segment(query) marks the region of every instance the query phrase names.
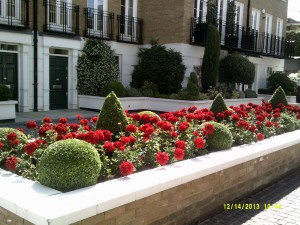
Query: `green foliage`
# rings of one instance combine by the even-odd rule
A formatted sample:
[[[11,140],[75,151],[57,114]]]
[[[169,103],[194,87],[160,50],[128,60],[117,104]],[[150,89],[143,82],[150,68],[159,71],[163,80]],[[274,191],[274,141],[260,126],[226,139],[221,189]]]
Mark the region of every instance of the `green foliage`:
[[[4,127],[2,128],[0,128],[0,142],[6,139],[7,135],[10,133],[15,132],[17,134],[18,138],[17,138],[20,142],[20,143],[24,144],[27,143],[28,140],[25,134],[16,129],[12,128],[8,128]]]
[[[0,101],[5,101],[9,100],[11,96],[11,92],[9,88],[5,85],[1,83],[0,84]]]
[[[226,56],[220,63],[220,82],[223,82],[227,84],[234,83],[238,83],[250,85],[254,82],[255,74],[255,68],[254,64],[250,62],[247,58],[237,53],[236,53]]]
[[[286,94],[290,95],[294,93],[297,86],[297,84],[290,79],[285,73],[281,71],[276,71],[278,72],[273,72],[271,76],[267,79],[267,83],[269,88],[274,91],[280,86],[282,87]]]
[[[231,147],[233,143],[233,138],[231,133],[228,127],[222,124],[216,122],[210,121],[201,125],[201,127],[204,127],[206,123],[207,124],[212,124],[214,127],[214,133],[208,136],[207,141],[208,149],[213,150],[220,150],[227,149]]]
[[[137,89],[132,87],[130,87],[126,89],[128,97],[142,97],[142,96],[141,92]]]
[[[210,24],[214,26],[217,26],[218,24],[218,17],[217,19],[218,13],[218,5],[212,1],[208,1],[207,4],[207,20],[208,24]]]
[[[98,119],[96,126],[96,129],[110,130],[115,135],[119,134],[119,132],[124,132],[126,129],[127,124],[128,126],[128,120],[121,104],[121,103],[117,97],[114,92],[111,92],[106,98],[100,111]]]
[[[286,106],[288,103],[285,93],[281,86],[279,86],[273,94],[269,101],[269,102],[272,106],[273,108],[277,108],[279,103],[281,103]]]
[[[209,87],[214,87],[216,86],[217,78],[219,72],[219,68],[220,46],[220,37],[219,33],[217,29],[214,25],[209,24],[208,27],[207,38],[203,59],[201,70],[201,81],[204,92],[206,92],[207,91]]]
[[[53,143],[46,149],[42,156],[40,160],[39,169],[39,180],[42,184],[55,189],[61,191],[65,192],[92,185],[97,183],[100,174],[101,164],[99,156],[96,149],[90,144],[84,141],[75,139],[68,139]]]
[[[213,102],[210,109],[214,114],[216,116],[218,113],[223,112],[228,109],[227,108],[227,107],[225,102],[223,98],[221,93],[219,93],[215,98],[213,101]]]
[[[186,95],[187,100],[199,100],[199,92],[200,92],[198,84],[198,78],[195,72],[191,72],[190,75],[187,86],[186,91],[187,92]]]
[[[245,98],[257,98],[257,94],[254,90],[248,89],[246,89],[245,92]]]
[[[183,80],[186,67],[183,63],[182,54],[171,49],[166,50],[166,47],[158,44],[152,43],[152,46],[149,48],[140,48],[138,55],[139,60],[138,64],[134,68],[132,75],[132,79],[131,86],[135,88],[139,88],[143,86],[145,81],[151,82],[157,86],[159,93],[166,94],[177,93],[182,88],[181,84]]]
[[[151,111],[142,111],[137,114],[141,115],[146,114],[151,117],[155,116],[159,118],[160,120],[160,116],[156,113]]]
[[[113,91],[118,97],[123,97],[125,96],[127,92],[126,89],[121,82],[117,81],[113,81],[109,82],[105,84],[104,85],[102,91],[102,96],[106,96],[111,92]]]
[[[281,113],[281,115],[278,122],[279,122],[280,125],[276,129],[277,134],[280,134],[293,131],[295,130],[295,124],[297,124],[297,122],[293,117],[286,113]]]
[[[114,53],[110,46],[101,40],[91,39],[87,39],[85,43],[84,47],[82,51],[82,55],[78,57],[77,72],[78,82],[77,86],[79,94],[96,96],[100,96],[104,84],[118,79],[119,74],[119,70],[115,58]]]
[[[296,56],[300,56],[300,31],[299,29],[297,30],[291,30],[286,32],[286,38],[287,40],[291,40],[294,41],[295,46],[294,51],[294,55]]]

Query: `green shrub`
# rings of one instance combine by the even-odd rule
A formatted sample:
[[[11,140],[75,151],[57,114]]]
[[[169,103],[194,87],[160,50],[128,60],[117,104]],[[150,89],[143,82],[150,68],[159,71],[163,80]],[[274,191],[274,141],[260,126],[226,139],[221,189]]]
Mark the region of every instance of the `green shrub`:
[[[0,84],[0,101],[6,101],[10,99],[11,97],[11,92],[9,88],[5,85],[1,83]]]
[[[12,128],[10,128],[2,127],[4,128],[0,128],[0,142],[5,140],[8,134],[12,132],[15,132],[17,134],[19,142],[23,144],[27,143],[28,140],[25,134],[16,129]]]
[[[198,78],[195,72],[191,72],[190,75],[190,76],[189,80],[193,83],[197,85],[198,85]]]
[[[109,82],[105,84],[104,85],[102,91],[102,96],[106,96],[111,92],[113,91],[118,97],[123,97],[125,96],[127,92],[126,89],[121,82],[117,81],[113,81]]]
[[[278,135],[286,132],[290,132],[295,130],[295,126],[297,122],[296,122],[294,118],[289,115],[285,113],[281,113],[281,115],[279,119],[279,125],[276,130]]]
[[[219,68],[220,46],[220,37],[219,32],[215,26],[211,24],[208,25],[208,30],[207,34],[206,43],[203,59],[201,70],[201,81],[202,87],[205,93],[210,87],[214,87],[216,86],[217,78],[219,72]]]
[[[151,117],[155,116],[159,118],[160,120],[160,116],[156,113],[151,111],[142,111],[137,114],[141,115],[146,114]]]
[[[223,82],[227,84],[234,83],[239,83],[243,84],[243,89],[244,91],[244,86],[245,84],[250,85],[254,82],[255,74],[255,68],[254,64],[250,62],[247,58],[237,53],[236,53],[226,56],[220,63],[220,79],[219,77],[220,82]]]
[[[69,191],[88,186],[96,184],[98,180],[100,174],[101,164],[99,156],[96,149],[90,144],[82,140],[72,139],[68,139],[53,143],[45,150],[40,160],[39,167],[39,179],[40,183],[47,186],[63,192]]]
[[[273,94],[269,101],[269,102],[272,106],[273,108],[277,108],[279,103],[281,103],[286,106],[288,103],[284,90],[283,90],[280,85]]]
[[[140,90],[132,87],[130,87],[126,89],[127,93],[127,96],[130,97],[142,97],[142,95],[140,91],[138,91]]]
[[[288,78],[288,77],[284,72],[278,71],[277,72],[273,72],[271,76],[267,79],[267,84],[269,88],[273,91],[274,91],[280,86],[281,86],[285,93],[289,95],[293,94],[295,92],[297,85],[297,84]]]
[[[228,109],[227,108],[227,107],[225,102],[222,96],[223,95],[219,93],[215,98],[213,101],[213,102],[210,109],[214,114],[216,116],[218,113],[223,112]]]
[[[78,57],[77,72],[78,81],[77,85],[78,93],[84,95],[101,96],[101,92],[104,84],[118,79],[119,74],[119,70],[118,66],[116,62],[114,53],[110,46],[101,40],[91,39],[87,39],[85,43],[84,47],[82,51],[82,55]]]
[[[98,119],[96,126],[96,129],[100,129],[109,130],[114,134],[116,135],[120,132],[125,132],[126,128],[128,124],[128,120],[121,104],[121,103],[117,97],[114,92],[111,92],[106,98],[100,111]]]
[[[204,127],[206,123],[207,124],[212,124],[214,127],[214,133],[208,136],[207,141],[208,149],[211,150],[220,150],[227,149],[231,147],[233,143],[233,138],[231,133],[228,127],[222,124],[216,122],[210,121],[211,122],[207,122],[201,125],[201,127]]]
[[[166,94],[177,93],[182,88],[181,84],[183,80],[186,67],[183,63],[183,59],[181,53],[170,49],[167,50],[166,47],[158,44],[152,43],[151,48],[141,48],[138,54],[139,62],[134,68],[132,75],[132,79],[131,86],[135,88],[139,88],[143,86],[145,81],[151,82],[157,86],[158,92],[162,94]]]
[[[257,95],[255,91],[250,89],[246,89],[245,92],[245,98],[257,98]]]

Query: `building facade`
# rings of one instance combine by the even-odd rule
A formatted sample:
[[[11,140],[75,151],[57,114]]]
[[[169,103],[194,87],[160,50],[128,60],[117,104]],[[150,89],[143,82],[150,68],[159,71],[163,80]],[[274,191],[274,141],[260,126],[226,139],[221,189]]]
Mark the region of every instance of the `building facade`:
[[[137,54],[140,47],[147,47],[153,38],[161,43],[182,53],[187,68],[185,84],[190,72],[200,67],[204,51],[208,6],[206,0],[83,0],[0,0],[0,81],[8,85],[13,93],[13,98],[19,102],[18,109],[25,112],[34,110],[45,111],[52,109],[65,108],[73,109],[78,107],[76,86],[77,82],[76,64],[86,38],[98,38],[108,41],[114,50],[119,64],[120,72],[120,80],[126,87],[130,83],[133,66],[137,64]],[[236,9],[231,23],[226,22],[229,15],[227,7],[230,0],[217,0],[217,25],[221,36],[222,58],[231,51],[237,51],[249,58],[256,65],[256,78],[253,89],[264,87],[267,75],[270,71],[283,70],[284,66],[284,58],[290,57],[289,44],[285,39],[285,32],[287,12],[287,0],[243,0],[235,1]]]

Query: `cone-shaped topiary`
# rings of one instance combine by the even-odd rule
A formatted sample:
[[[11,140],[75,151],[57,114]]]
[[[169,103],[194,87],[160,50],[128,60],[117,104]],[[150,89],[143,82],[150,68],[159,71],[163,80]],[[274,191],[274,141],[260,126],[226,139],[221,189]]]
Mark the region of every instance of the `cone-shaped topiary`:
[[[212,104],[210,110],[214,113],[215,117],[218,113],[223,112],[228,109],[227,108],[227,107],[225,102],[220,92],[215,98]]]
[[[209,135],[208,136],[206,140],[207,142],[207,148],[211,150],[221,150],[226,149],[231,147],[233,143],[233,138],[231,133],[228,127],[220,123],[214,122],[215,121],[211,121],[204,123],[200,126],[204,128],[205,124],[212,124],[214,128],[214,133]]]
[[[129,123],[120,101],[119,100],[113,91],[106,97],[106,98],[99,114],[98,120],[96,125],[96,129],[101,129],[110,130],[113,134],[117,135],[120,132],[124,132],[126,129],[126,127]]]
[[[285,92],[284,91],[280,85],[273,94],[269,101],[269,103],[273,106],[271,107],[276,108],[279,106],[277,105],[281,103],[286,106],[287,104],[288,106],[288,103]]]
[[[72,139],[68,139],[53,143],[46,149],[42,156],[40,160],[39,167],[39,180],[42,184],[55,189],[61,191],[65,192],[92,185],[97,183],[101,168],[101,162],[97,151],[91,144],[86,142],[82,140]]]

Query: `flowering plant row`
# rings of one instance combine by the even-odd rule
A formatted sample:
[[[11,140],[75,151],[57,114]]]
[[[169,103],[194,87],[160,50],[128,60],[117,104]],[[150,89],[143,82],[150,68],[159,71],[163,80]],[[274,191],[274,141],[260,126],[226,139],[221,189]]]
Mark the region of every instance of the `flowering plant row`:
[[[174,112],[163,113],[159,116],[154,116],[126,113],[130,122],[125,131],[115,135],[108,130],[96,130],[95,127],[98,117],[94,117],[89,120],[77,115],[78,123],[68,123],[67,118],[61,118],[58,123],[54,123],[49,117],[44,118],[39,128],[35,121],[28,121],[27,128],[32,131],[27,135],[28,141],[25,141],[20,132],[10,132],[5,135],[0,136],[0,167],[33,180],[38,180],[39,160],[48,146],[57,141],[68,139],[78,139],[86,141],[96,148],[102,163],[100,181],[122,176],[127,176],[135,171],[139,171],[158,166],[164,166],[173,162],[199,156],[214,150],[210,148],[209,142],[215,131],[215,122],[225,125],[231,132],[234,145],[238,145],[260,141],[268,137],[300,128],[300,107],[280,104],[274,110],[270,104],[264,102],[260,105],[250,103],[237,106],[232,106],[216,115],[207,108],[198,109],[194,106]],[[24,132],[21,128],[17,130]]]

